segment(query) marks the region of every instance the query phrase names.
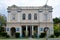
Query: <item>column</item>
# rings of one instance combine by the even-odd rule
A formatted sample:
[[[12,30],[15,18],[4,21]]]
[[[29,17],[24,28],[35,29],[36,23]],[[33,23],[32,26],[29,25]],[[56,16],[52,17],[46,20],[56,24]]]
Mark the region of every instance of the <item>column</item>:
[[[32,35],[34,35],[34,26],[32,26]]]
[[[28,36],[28,26],[26,26],[26,36]]]
[[[39,25],[38,27],[38,39],[40,34],[39,31]]]
[[[22,27],[20,25],[20,37],[22,37]]]

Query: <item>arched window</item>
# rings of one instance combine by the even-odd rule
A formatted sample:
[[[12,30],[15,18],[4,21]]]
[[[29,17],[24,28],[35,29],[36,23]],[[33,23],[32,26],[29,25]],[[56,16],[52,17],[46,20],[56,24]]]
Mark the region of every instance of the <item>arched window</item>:
[[[28,20],[31,20],[31,14],[28,14]]]
[[[34,20],[37,20],[37,14],[34,14]]]
[[[9,28],[6,28],[6,31],[9,31]]]
[[[12,20],[15,20],[16,14],[12,14]]]
[[[12,20],[15,20],[15,16],[14,17],[13,15]]]
[[[48,14],[44,14],[45,20],[49,19],[48,18]]]
[[[26,15],[24,13],[22,16],[23,21],[24,20],[26,19]]]
[[[19,28],[16,28],[16,31],[19,31]]]

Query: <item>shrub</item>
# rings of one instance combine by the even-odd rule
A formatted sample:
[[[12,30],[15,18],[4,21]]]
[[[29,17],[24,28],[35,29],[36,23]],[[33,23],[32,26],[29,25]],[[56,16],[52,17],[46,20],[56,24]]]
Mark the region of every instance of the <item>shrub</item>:
[[[20,33],[15,33],[15,37],[18,38],[20,37]]]
[[[33,38],[36,36],[32,35],[32,39]]]
[[[0,36],[8,38],[11,36],[7,35],[7,33],[6,32],[2,32],[1,31]]]
[[[51,35],[50,38],[54,38],[55,36],[56,35]]]
[[[40,38],[42,38],[46,36],[46,33],[44,32],[45,33],[41,33]]]
[[[6,35],[6,38],[10,38],[10,36],[8,35]]]
[[[60,32],[56,32],[53,34],[57,37],[60,36]]]
[[[7,34],[6,32],[1,32],[1,36],[5,37]]]

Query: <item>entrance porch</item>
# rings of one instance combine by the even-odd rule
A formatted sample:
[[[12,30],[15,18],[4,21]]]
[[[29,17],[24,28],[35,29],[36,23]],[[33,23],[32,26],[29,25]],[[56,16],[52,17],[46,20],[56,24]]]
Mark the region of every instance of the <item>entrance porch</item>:
[[[33,26],[29,25],[28,26],[24,25],[22,26],[21,27],[20,37],[38,37],[39,31],[38,33],[39,29],[38,31],[38,26],[36,25]]]

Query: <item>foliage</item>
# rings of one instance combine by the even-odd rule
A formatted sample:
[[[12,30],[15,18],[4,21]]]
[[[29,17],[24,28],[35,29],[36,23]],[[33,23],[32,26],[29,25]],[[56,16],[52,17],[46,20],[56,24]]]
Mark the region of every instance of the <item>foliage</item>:
[[[8,32],[2,32],[1,31],[0,36],[8,38],[11,37],[6,33]]]
[[[6,25],[6,21],[5,17],[0,15],[0,26]]]
[[[59,37],[60,36],[60,32],[56,32],[53,34],[57,37]]]
[[[54,34],[57,38],[58,37],[60,36],[60,27],[56,24],[54,24]]]
[[[60,18],[57,18],[57,17],[53,19],[54,23],[55,24],[56,24],[60,23]]]
[[[15,37],[18,38],[20,37],[20,33],[15,33]]]
[[[41,32],[40,38],[42,38],[46,36],[46,33],[44,31],[42,34]]]
[[[5,28],[1,26],[6,26],[6,20],[4,16],[0,15],[0,36],[4,36],[3,37],[7,35],[6,31],[5,33]]]
[[[0,27],[0,32],[5,32],[5,28],[4,27]]]
[[[55,36],[56,35],[51,35],[50,38],[54,38]]]
[[[1,36],[5,36],[4,37],[8,34],[5,32],[1,32]]]
[[[10,38],[10,36],[8,35],[6,35],[6,38]]]

